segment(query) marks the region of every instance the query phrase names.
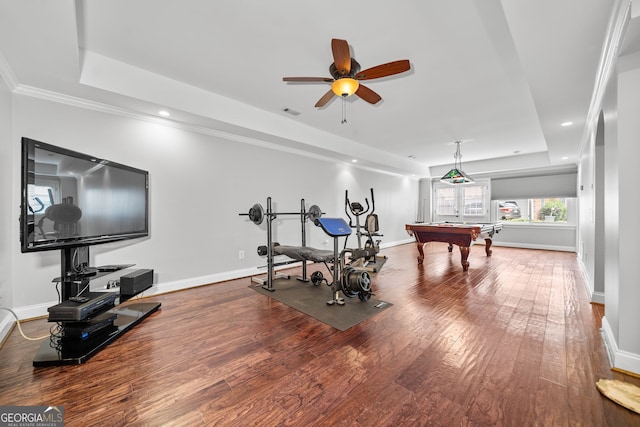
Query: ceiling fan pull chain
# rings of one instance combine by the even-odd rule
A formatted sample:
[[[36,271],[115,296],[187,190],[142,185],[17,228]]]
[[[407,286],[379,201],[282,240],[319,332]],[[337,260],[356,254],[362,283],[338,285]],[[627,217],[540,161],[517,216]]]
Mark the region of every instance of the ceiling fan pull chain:
[[[342,99],[342,117],[341,124],[345,124],[347,123],[346,114],[346,99],[344,96]]]

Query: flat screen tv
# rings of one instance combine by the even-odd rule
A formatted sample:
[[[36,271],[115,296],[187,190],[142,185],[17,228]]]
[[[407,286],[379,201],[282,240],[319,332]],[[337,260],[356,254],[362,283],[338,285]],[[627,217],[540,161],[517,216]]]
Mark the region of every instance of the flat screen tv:
[[[27,138],[22,138],[22,158],[20,235],[22,252],[66,249],[148,236],[148,172],[128,166]]]

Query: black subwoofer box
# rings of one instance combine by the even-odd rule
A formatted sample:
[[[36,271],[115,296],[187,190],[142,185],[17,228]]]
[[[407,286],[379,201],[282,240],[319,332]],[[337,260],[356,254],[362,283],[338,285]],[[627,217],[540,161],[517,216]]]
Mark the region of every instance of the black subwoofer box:
[[[120,277],[120,294],[129,296],[131,295],[135,295],[151,287],[153,283],[153,269],[139,269]]]

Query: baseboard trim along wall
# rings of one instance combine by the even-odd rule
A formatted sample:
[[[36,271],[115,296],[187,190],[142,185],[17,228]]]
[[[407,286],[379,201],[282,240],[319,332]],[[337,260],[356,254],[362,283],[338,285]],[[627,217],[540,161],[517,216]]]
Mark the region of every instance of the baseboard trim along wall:
[[[618,369],[636,374],[640,374],[640,355],[622,350],[619,350],[615,337],[605,315],[602,319],[602,329],[604,333],[605,343],[610,356],[613,367]]]
[[[503,242],[495,241],[494,239],[492,246],[499,246],[515,248],[530,249],[548,250],[557,251],[572,252],[576,252],[575,246],[562,246],[546,245],[523,243]]]
[[[5,343],[3,342],[11,331],[15,323],[15,319],[11,313],[7,311],[0,311],[7,314],[0,323],[0,346]]]
[[[600,292],[593,292],[591,295],[591,302],[593,303],[605,305],[605,297],[604,293]]]
[[[595,291],[594,286],[587,272],[587,268],[584,264],[580,255],[576,258],[579,265],[583,278],[584,285],[588,295],[591,303],[601,304],[604,305],[605,301],[605,296],[604,292]]]

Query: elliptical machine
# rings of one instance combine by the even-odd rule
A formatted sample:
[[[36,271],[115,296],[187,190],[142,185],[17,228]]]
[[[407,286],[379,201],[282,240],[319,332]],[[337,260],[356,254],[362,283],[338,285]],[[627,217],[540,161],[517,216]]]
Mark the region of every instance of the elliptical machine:
[[[378,217],[375,213],[375,206],[374,191],[371,187],[371,205],[369,205],[369,200],[365,198],[366,209],[360,202],[350,202],[348,195],[348,190],[345,191],[345,212],[349,220],[349,226],[355,228],[358,245],[356,249],[351,249],[351,255],[349,265],[358,268],[363,268],[372,272],[378,272],[388,257],[379,255],[381,239],[373,240],[384,235],[379,233],[379,226]],[[368,213],[363,224],[360,223],[360,217]],[[345,249],[346,249],[348,237],[345,241]],[[353,220],[352,215],[355,219],[355,225]]]

